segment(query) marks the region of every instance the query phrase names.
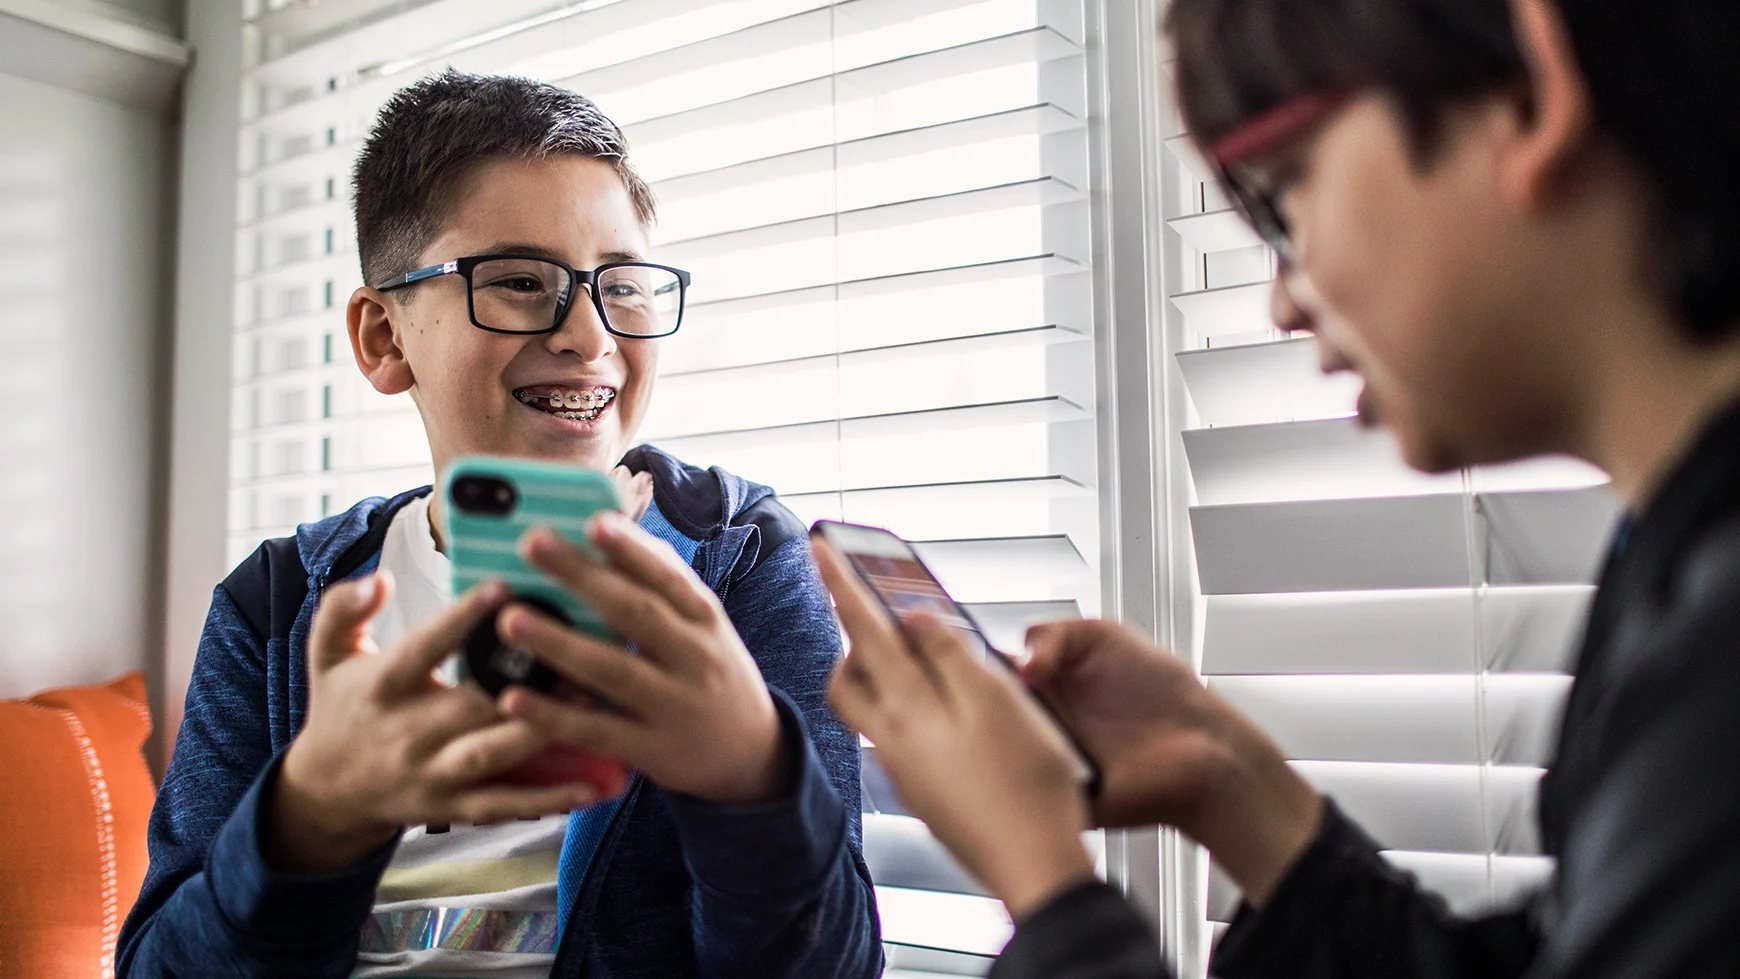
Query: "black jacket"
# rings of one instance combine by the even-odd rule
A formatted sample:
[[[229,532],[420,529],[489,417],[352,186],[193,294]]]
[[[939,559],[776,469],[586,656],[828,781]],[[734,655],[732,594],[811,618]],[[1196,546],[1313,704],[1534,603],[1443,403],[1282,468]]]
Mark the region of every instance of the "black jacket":
[[[1558,860],[1552,885],[1521,911],[1474,920],[1454,919],[1440,900],[1380,859],[1377,845],[1331,805],[1319,835],[1261,911],[1244,908],[1216,952],[1211,972],[1223,979],[1365,977],[1392,979],[1572,979],[1684,979],[1740,976],[1740,407],[1717,419],[1641,517],[1622,526],[1602,574],[1561,733],[1559,754],[1542,783],[1540,814],[1544,851]],[[1127,905],[1105,885],[1090,885],[1063,896],[1025,922],[992,973],[993,979],[1130,979],[1163,976],[1154,939]]]

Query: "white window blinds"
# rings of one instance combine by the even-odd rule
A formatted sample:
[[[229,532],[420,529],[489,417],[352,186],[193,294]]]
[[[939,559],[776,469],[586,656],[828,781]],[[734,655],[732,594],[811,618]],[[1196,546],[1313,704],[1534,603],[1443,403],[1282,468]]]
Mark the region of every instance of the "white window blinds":
[[[327,1],[261,9],[250,19],[238,257],[231,559],[301,522],[432,478],[421,428],[408,400],[377,396],[350,365],[342,306],[358,281],[346,177],[378,105],[414,77],[443,68],[530,75],[584,92],[627,131],[633,158],[661,202],[653,258],[695,274],[683,332],[663,344],[661,376],[641,438],[697,465],[718,465],[775,487],[798,516],[882,524],[913,540],[956,596],[972,605],[999,641],[1018,647],[1021,626],[1034,618],[1098,613],[1099,590],[1085,73],[1081,0],[672,0]],[[940,857],[922,827],[901,814],[866,751],[867,846],[882,889],[885,935],[905,962],[931,969],[981,971],[1008,933],[1007,917]]]
[[[1275,736],[1299,770],[1389,848],[1388,856],[1466,912],[1501,904],[1543,881],[1551,866],[1539,851],[1534,809],[1538,779],[1553,750],[1571,653],[1615,512],[1602,474],[1572,462],[1549,461],[1428,478],[1405,468],[1388,436],[1362,430],[1353,419],[1357,379],[1320,375],[1314,339],[1287,337],[1267,314],[1274,259],[1231,209],[1183,135],[1169,139],[1165,204],[1176,259],[1166,274],[1170,311],[1189,343],[1176,361],[1194,408],[1193,417],[1175,419],[1195,485],[1190,517],[1202,598],[1199,661],[1207,682]],[[1238,895],[1217,876],[1210,883],[1210,918],[1229,922]]]

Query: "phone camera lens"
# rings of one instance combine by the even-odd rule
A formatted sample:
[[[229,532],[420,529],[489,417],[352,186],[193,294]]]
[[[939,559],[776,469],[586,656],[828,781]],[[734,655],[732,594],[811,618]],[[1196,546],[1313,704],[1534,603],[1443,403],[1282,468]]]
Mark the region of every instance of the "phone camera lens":
[[[517,494],[512,485],[504,480],[492,477],[468,475],[454,479],[450,493],[453,503],[458,509],[471,514],[489,516],[505,516],[512,512],[517,502]]]

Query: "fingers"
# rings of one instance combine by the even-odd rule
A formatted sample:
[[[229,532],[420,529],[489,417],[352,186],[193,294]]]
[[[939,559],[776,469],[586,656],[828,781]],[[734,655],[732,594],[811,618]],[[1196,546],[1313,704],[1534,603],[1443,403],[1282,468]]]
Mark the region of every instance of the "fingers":
[[[868,590],[839,554],[826,542],[812,537],[812,545],[824,583],[835,597],[836,609],[851,641],[850,651],[836,671],[845,682],[859,685],[871,704],[890,701],[905,701],[936,697],[927,688],[935,686],[925,667],[912,651],[906,634]]]
[[[652,501],[654,488],[651,472],[632,473],[624,466],[619,465],[610,471],[609,478],[615,487],[621,502],[620,510],[632,521],[638,521],[644,514]]]
[[[612,567],[606,566],[583,553],[577,546],[541,528],[528,533],[521,543],[528,561],[584,601],[616,632],[641,644],[644,653],[655,659],[692,655],[691,644],[682,635],[691,623],[664,595]]]
[[[620,760],[636,767],[641,767],[637,762],[635,748],[645,739],[639,736],[640,727],[634,721],[619,714],[603,712],[597,709],[559,702],[529,689],[514,688],[503,694],[502,705],[513,717],[526,723],[550,739]]]
[[[714,595],[669,544],[657,539],[620,514],[602,513],[590,520],[589,539],[609,561],[610,566],[664,597],[678,613],[689,619],[703,621],[711,616],[717,605]]]
[[[465,593],[451,606],[407,635],[390,652],[381,678],[382,692],[390,696],[408,694],[425,689],[430,681],[430,674],[446,657],[461,646],[469,632],[509,598],[508,589],[500,581],[489,581],[480,584]]]
[[[1027,630],[1026,643],[1031,655],[1022,669],[1022,675],[1032,686],[1043,689],[1052,685],[1095,653],[1110,644],[1130,637],[1119,627],[1101,620],[1066,620],[1038,624]]]
[[[929,615],[912,616],[906,623],[906,629],[919,655],[933,670],[945,700],[956,694],[964,684],[972,683],[977,676],[988,672],[980,654],[972,648],[966,636],[957,629],[946,626]]]
[[[391,573],[382,571],[356,581],[345,581],[328,587],[321,595],[307,646],[311,673],[319,676],[369,646],[368,625],[385,605],[393,591]]]
[[[540,730],[521,720],[510,719],[453,738],[436,751],[424,768],[427,779],[437,787],[457,788],[489,779],[529,760],[549,745],[550,739]]]
[[[643,717],[654,707],[671,699],[670,682],[653,666],[618,647],[599,642],[564,626],[550,618],[522,605],[510,605],[498,616],[498,628],[510,642],[537,655],[544,662],[578,684],[607,698],[629,713]]]
[[[849,729],[866,735],[874,741],[879,732],[874,710],[877,701],[873,682],[861,667],[855,665],[850,656],[840,662],[829,682],[826,696],[831,709]]]
[[[589,806],[598,801],[598,792],[586,785],[570,785],[542,788],[504,786],[483,786],[463,793],[452,800],[452,821],[478,826],[554,815]]]
[[[421,755],[429,755],[457,737],[499,721],[502,716],[493,698],[477,684],[463,683],[451,689],[436,689],[407,708],[409,713],[408,722],[415,727],[410,735],[412,747]]]
[[[885,648],[902,640],[898,627],[878,600],[874,598],[855,572],[830,544],[818,537],[811,537],[812,550],[825,586],[834,597],[837,612],[855,648],[861,644]]]

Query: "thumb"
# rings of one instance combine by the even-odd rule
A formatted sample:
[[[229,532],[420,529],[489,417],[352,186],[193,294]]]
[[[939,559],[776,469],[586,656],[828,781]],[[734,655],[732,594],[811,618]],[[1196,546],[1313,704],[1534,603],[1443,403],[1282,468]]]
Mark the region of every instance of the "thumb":
[[[308,645],[308,655],[311,673],[318,676],[373,645],[368,635],[368,626],[393,593],[393,582],[390,572],[382,571],[358,580],[342,582],[325,589],[315,614]]]
[[[1027,630],[1024,641],[1029,656],[1021,667],[1021,674],[1028,683],[1038,689],[1052,681],[1062,669],[1066,646],[1066,632],[1067,622],[1048,622],[1034,625]]]
[[[1098,647],[1110,639],[1103,623],[1090,620],[1061,620],[1033,625],[1026,634],[1026,645],[1030,655],[1020,670],[1025,681],[1036,689],[1051,689],[1059,683]]]

